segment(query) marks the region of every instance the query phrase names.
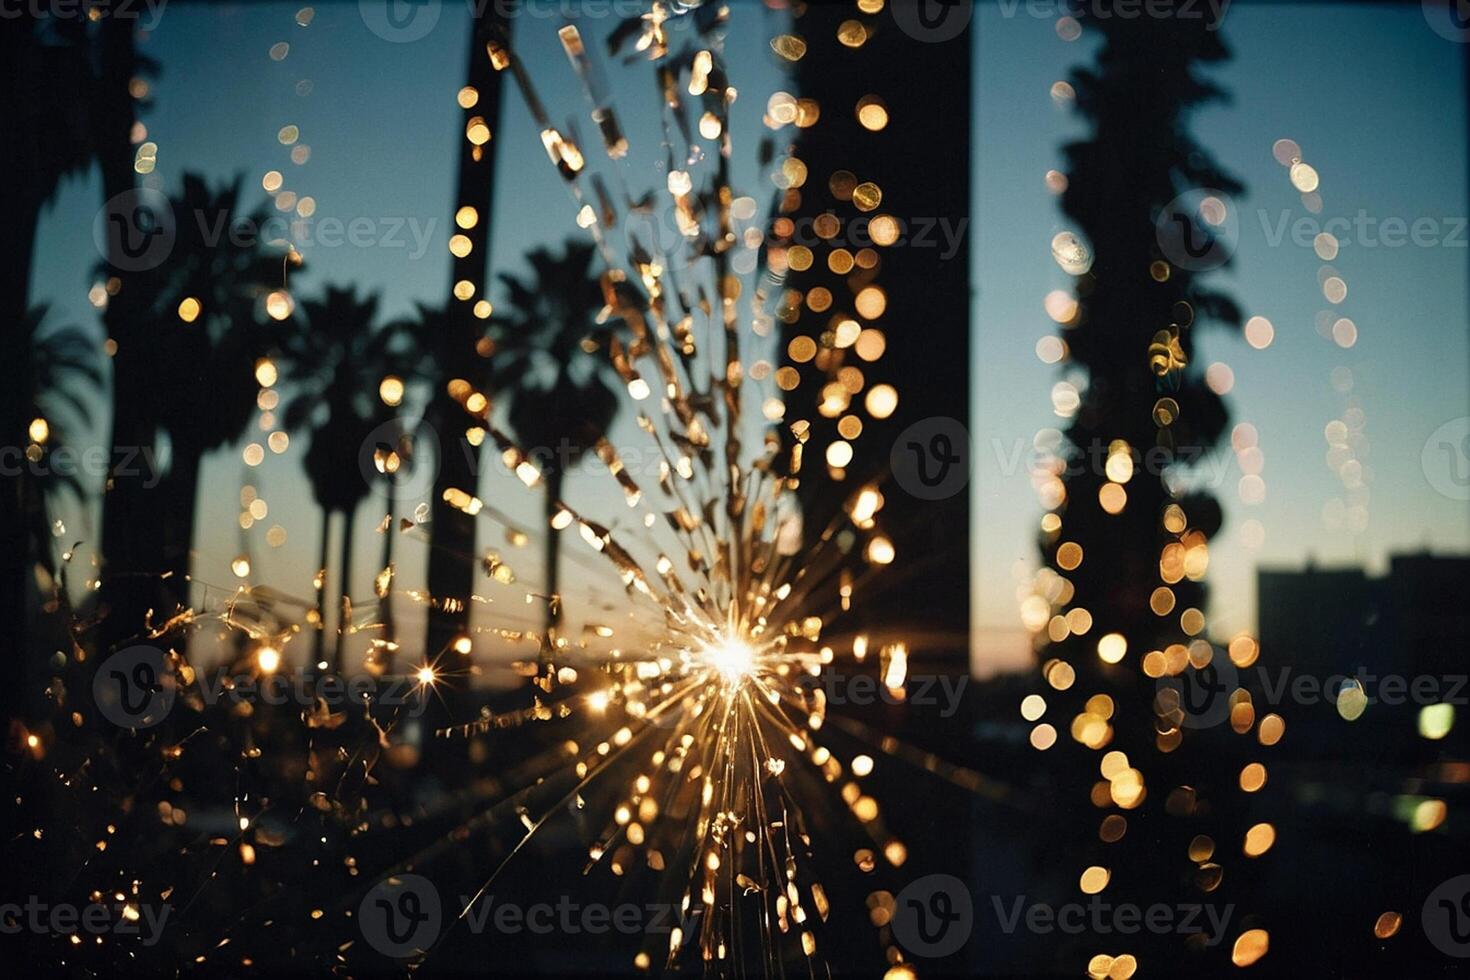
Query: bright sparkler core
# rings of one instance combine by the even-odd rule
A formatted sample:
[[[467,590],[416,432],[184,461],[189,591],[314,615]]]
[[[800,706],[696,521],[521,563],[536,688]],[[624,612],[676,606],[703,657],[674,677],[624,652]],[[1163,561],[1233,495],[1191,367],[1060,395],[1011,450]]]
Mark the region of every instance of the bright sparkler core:
[[[755,674],[756,656],[754,649],[743,640],[737,637],[724,637],[720,641],[707,645],[703,652],[703,659],[715,669],[726,683],[735,687]]]
[[[434,669],[430,666],[426,665],[417,669],[416,678],[421,685],[426,686],[432,685],[436,679],[436,675]]]
[[[281,661],[281,654],[276,648],[269,646],[264,646],[257,651],[256,658],[258,668],[263,673],[272,673],[280,667]]]

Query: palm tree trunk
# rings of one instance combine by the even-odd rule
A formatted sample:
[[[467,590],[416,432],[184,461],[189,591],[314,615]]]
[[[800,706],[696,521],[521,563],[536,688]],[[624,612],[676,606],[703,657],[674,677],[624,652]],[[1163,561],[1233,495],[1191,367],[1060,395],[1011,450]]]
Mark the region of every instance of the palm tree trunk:
[[[27,563],[33,562],[41,566],[49,575],[55,575],[56,567],[52,546],[53,536],[51,532],[49,513],[44,490],[36,479],[23,479],[24,515],[30,529],[29,533],[30,541],[25,551]]]
[[[546,482],[545,512],[546,522],[545,587],[547,592],[546,625],[548,642],[553,641],[552,632],[559,626],[562,617],[559,590],[559,577],[560,555],[559,542],[560,532],[551,526],[551,520],[559,510],[564,477],[563,471],[557,466],[549,465],[545,470]]]
[[[350,604],[352,573],[353,541],[353,526],[356,509],[355,505],[344,512],[343,535],[340,547],[340,586],[341,598],[339,604],[338,631],[333,657],[332,668],[334,674],[340,675],[343,669],[347,636],[351,623]]]
[[[109,300],[104,316],[105,331],[118,347],[112,359],[112,445],[114,461],[132,463],[112,474],[103,496],[102,547],[105,561],[102,576],[102,602],[107,611],[101,631],[104,650],[141,631],[146,610],[155,605],[159,592],[154,577],[161,567],[160,499],[142,451],[154,448],[154,424],[148,414],[151,354],[144,340],[138,279],[120,266],[117,256],[112,256],[111,274],[121,286]],[[131,140],[135,105],[128,87],[137,70],[132,19],[107,17],[101,23],[101,87],[94,106],[93,132],[96,138],[104,202],[136,189]]]
[[[164,584],[168,592],[179,605],[188,606],[190,597],[190,576],[192,565],[191,543],[197,504],[198,485],[203,453],[191,447],[176,447],[168,478],[153,490],[159,501],[161,514],[160,541],[161,570],[169,575]]]
[[[313,655],[309,673],[319,670],[318,665],[325,661],[325,641],[326,617],[325,602],[329,561],[330,520],[331,512],[323,507],[322,511],[318,569],[316,580],[316,609],[318,620],[312,646]]]
[[[426,655],[432,656],[468,630],[469,595],[473,589],[476,564],[475,519],[445,502],[444,491],[453,487],[474,494],[480,452],[461,435],[472,420],[439,384],[425,414],[439,437],[439,469],[433,488],[427,585],[434,599],[459,599],[458,609],[446,610],[432,604],[429,611]],[[450,285],[463,280],[473,283],[475,299],[485,297],[497,151],[503,73],[493,70],[485,46],[489,37],[508,37],[512,3],[474,4],[475,20],[470,36],[466,82],[480,94],[477,102],[458,119],[454,136],[460,160],[454,209],[473,207],[480,218],[473,228],[461,231],[473,246],[467,255],[452,261]],[[474,348],[480,331],[470,303],[449,299],[449,327],[441,338],[434,357],[445,371],[479,360]],[[473,146],[465,137],[465,124],[476,115],[484,119],[494,138],[482,146]]]
[[[17,720],[25,714],[39,671],[33,668],[28,626],[27,531],[23,505],[27,480],[18,456],[0,471],[0,622],[7,623],[14,657],[3,665],[9,680],[0,686],[0,717]],[[39,201],[24,201],[14,224],[0,221],[0,249],[14,260],[0,263],[0,324],[0,364],[27,364],[26,346],[32,342],[28,331],[19,328],[25,318],[33,242],[39,211]],[[28,443],[25,386],[17,380],[0,386],[0,446],[22,448]],[[25,173],[27,161],[19,161],[20,172]]]

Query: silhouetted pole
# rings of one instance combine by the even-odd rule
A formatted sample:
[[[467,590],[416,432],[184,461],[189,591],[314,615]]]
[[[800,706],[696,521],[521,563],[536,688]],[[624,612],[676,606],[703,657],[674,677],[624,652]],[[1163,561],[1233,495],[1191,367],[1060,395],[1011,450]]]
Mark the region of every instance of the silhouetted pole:
[[[470,251],[453,257],[447,313],[449,324],[435,352],[440,378],[463,377],[475,385],[485,372],[476,344],[482,335],[481,322],[473,312],[476,301],[487,300],[490,232],[493,216],[496,148],[499,142],[503,73],[494,69],[486,47],[489,40],[508,37],[512,3],[475,4],[475,22],[471,32],[466,85],[477,92],[477,100],[462,112],[457,137],[460,153],[454,215],[476,215],[471,228],[456,222],[451,232],[468,240]],[[432,394],[426,415],[438,438],[439,466],[433,489],[427,584],[434,603],[429,612],[425,656],[432,658],[469,628],[469,604],[477,566],[475,518],[447,503],[443,493],[452,488],[476,494],[480,453],[464,436],[466,428],[479,423],[452,397],[441,382]],[[466,129],[478,116],[491,138],[479,146],[467,136]],[[472,284],[473,292],[468,300],[453,298],[453,288],[462,281]]]

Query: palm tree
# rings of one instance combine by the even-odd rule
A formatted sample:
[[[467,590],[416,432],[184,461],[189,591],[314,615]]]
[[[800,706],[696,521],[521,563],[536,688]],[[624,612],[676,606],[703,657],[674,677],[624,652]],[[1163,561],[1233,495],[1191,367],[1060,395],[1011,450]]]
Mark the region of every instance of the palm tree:
[[[1091,269],[1078,277],[1079,312],[1064,333],[1071,364],[1085,369],[1089,383],[1066,437],[1082,453],[1122,440],[1141,454],[1157,446],[1208,450],[1219,441],[1229,417],[1222,399],[1206,386],[1193,356],[1194,337],[1209,324],[1238,330],[1241,311],[1230,298],[1206,286],[1207,275],[1179,265],[1161,251],[1156,217],[1176,196],[1192,188],[1213,188],[1232,195],[1242,188],[1188,132],[1189,110],[1224,96],[1197,68],[1229,57],[1219,34],[1179,20],[1157,18],[1123,27],[1107,19],[1087,22],[1106,39],[1095,68],[1073,72],[1079,112],[1094,126],[1090,138],[1065,146],[1069,183],[1061,202],[1063,211],[1088,240],[1094,260]],[[1118,632],[1144,648],[1171,641],[1161,636],[1167,621],[1150,612],[1149,594],[1158,583],[1160,549],[1175,537],[1160,524],[1166,506],[1182,502],[1191,527],[1212,535],[1219,507],[1205,495],[1177,501],[1159,472],[1140,472],[1126,483],[1126,507],[1111,515],[1098,506],[1098,493],[1111,478],[1087,465],[1068,472],[1062,534],[1043,542],[1044,557],[1075,586],[1075,603],[1090,609],[1100,633]],[[1203,607],[1204,586],[1188,578],[1173,585],[1178,608]],[[1067,570],[1055,558],[1062,541],[1080,543],[1086,557],[1080,567]],[[1166,396],[1175,403],[1169,424],[1161,426],[1155,406]],[[1149,357],[1163,330],[1171,353],[1151,365]],[[1109,677],[1122,677],[1123,668],[1109,668]]]
[[[400,373],[413,357],[399,341],[403,334],[393,328],[375,329],[379,301],[376,294],[359,299],[354,288],[328,286],[322,299],[304,301],[282,348],[286,364],[285,380],[296,389],[285,409],[284,420],[288,431],[308,431],[310,441],[303,461],[314,497],[323,512],[317,597],[318,630],[314,642],[314,663],[323,662],[330,517],[335,513],[343,516],[339,564],[339,585],[344,616],[351,591],[353,526],[356,510],[373,489],[358,465],[363,444],[379,428],[392,421],[393,413],[377,395],[383,377]],[[341,672],[348,622],[340,621],[333,657],[333,671]]]
[[[193,528],[200,469],[206,453],[236,441],[256,415],[259,384],[255,376],[257,363],[273,351],[279,328],[260,312],[266,295],[282,283],[284,258],[254,236],[239,236],[223,232],[241,221],[259,229],[267,217],[263,207],[247,213],[240,205],[241,181],[211,190],[200,176],[185,173],[180,195],[169,201],[174,214],[175,242],[166,262],[138,274],[132,287],[137,294],[135,315],[152,325],[148,344],[146,421],[154,432],[167,434],[170,460],[167,474],[154,492],[158,503],[144,511],[159,521],[161,571],[170,573],[169,581],[176,601],[187,604]],[[128,519],[136,521],[145,515],[131,514]]]
[[[40,18],[22,13],[0,32],[0,62],[12,66],[9,98],[0,103],[0,125],[10,137],[6,220],[0,223],[0,250],[7,258],[0,268],[0,365],[20,365],[36,356],[29,346],[35,338],[27,325],[35,235],[43,206],[66,177],[81,170],[119,137],[125,153],[135,106],[126,86],[134,76],[152,72],[152,64],[132,54],[130,28],[118,29],[112,22],[133,23],[125,18],[106,18],[109,24],[93,25],[85,18]],[[11,646],[23,653],[18,676],[0,692],[0,714],[18,719],[32,690],[29,660],[27,585],[32,556],[26,548],[29,532],[25,495],[30,490],[21,474],[0,474],[0,620],[9,624]],[[0,384],[0,446],[26,446],[33,405],[27,384]],[[126,124],[112,125],[117,108],[125,106]],[[126,74],[117,69],[126,60]]]
[[[1072,369],[1086,371],[1086,389],[1065,436],[1080,461],[1126,452],[1127,464],[1069,466],[1061,479],[1065,492],[1054,513],[1061,523],[1042,536],[1040,553],[1058,581],[1071,583],[1056,611],[1087,611],[1091,625],[1046,645],[1040,657],[1069,663],[1076,672],[1071,695],[1047,691],[1067,707],[1104,692],[1124,720],[1109,731],[1108,748],[1147,762],[1148,796],[1136,815],[1151,829],[1146,835],[1088,849],[1109,848],[1108,863],[1143,869],[1110,889],[1113,900],[1165,901],[1188,892],[1189,873],[1155,855],[1182,852],[1196,833],[1224,839],[1245,829],[1236,823],[1246,809],[1234,784],[1231,760],[1248,751],[1228,732],[1195,729],[1160,704],[1158,684],[1139,665],[1146,652],[1191,644],[1180,614],[1206,608],[1202,566],[1187,574],[1168,569],[1167,549],[1202,548],[1220,527],[1220,507],[1207,493],[1182,495],[1156,466],[1134,469],[1133,459],[1156,459],[1155,447],[1179,450],[1184,460],[1219,443],[1229,417],[1222,399],[1205,385],[1194,355],[1196,334],[1211,324],[1237,330],[1241,317],[1235,302],[1206,285],[1208,266],[1189,261],[1158,231],[1172,201],[1189,190],[1210,188],[1224,201],[1242,188],[1189,132],[1190,111],[1225,95],[1200,70],[1229,57],[1221,36],[1198,21],[1178,18],[1087,18],[1083,24],[1102,35],[1096,65],[1072,72],[1076,106],[1092,129],[1087,138],[1064,147],[1068,182],[1060,208],[1088,244],[1067,258],[1092,255],[1090,270],[1074,265],[1078,310],[1063,332]],[[1135,953],[1168,969],[1183,969],[1186,955],[1176,936],[1139,938]],[[1072,790],[1083,797],[1097,775],[1097,752],[1057,753],[1056,767],[1071,766]],[[1254,868],[1238,868],[1212,896],[1247,895]],[[1181,806],[1167,788],[1186,785],[1204,804]],[[1077,944],[1068,949],[1070,970],[1088,953]],[[1211,233],[1202,224],[1191,232],[1192,249]]]
[[[534,276],[527,281],[505,273],[499,276],[507,292],[506,312],[489,318],[496,349],[491,359],[491,386],[506,406],[507,423],[524,449],[538,460],[546,487],[545,512],[548,524],[545,555],[548,641],[560,618],[559,587],[559,530],[550,523],[559,508],[565,475],[609,429],[619,405],[611,362],[589,350],[587,341],[606,332],[595,321],[603,305],[601,290],[590,268],[596,250],[590,245],[570,239],[559,257],[540,247],[526,255]]]
[[[80,503],[90,491],[71,466],[56,466],[57,452],[68,445],[69,419],[84,427],[92,425],[92,406],[78,393],[89,386],[95,389],[102,381],[99,344],[76,326],[46,327],[47,305],[31,307],[19,330],[28,338],[24,347],[26,358],[12,369],[31,420],[27,425],[26,463],[20,466],[24,515],[30,530],[30,547],[25,551],[49,573],[54,574],[55,566],[48,499],[66,490]]]

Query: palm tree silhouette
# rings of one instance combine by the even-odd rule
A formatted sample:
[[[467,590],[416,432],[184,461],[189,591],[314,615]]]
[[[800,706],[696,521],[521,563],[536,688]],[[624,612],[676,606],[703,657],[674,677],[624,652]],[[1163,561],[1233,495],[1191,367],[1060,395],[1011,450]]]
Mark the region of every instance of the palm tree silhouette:
[[[242,221],[259,230],[267,218],[263,207],[246,213],[240,204],[241,180],[211,190],[199,175],[184,174],[180,196],[171,199],[176,236],[168,261],[139,274],[130,288],[139,294],[136,314],[152,325],[147,370],[152,383],[143,390],[148,424],[168,436],[170,468],[156,490],[156,505],[148,510],[159,522],[161,571],[172,573],[168,581],[178,602],[187,604],[193,528],[200,469],[205,454],[236,441],[257,413],[256,364],[274,350],[279,328],[261,313],[264,296],[282,283],[284,257],[254,235],[242,236],[223,231]]]
[[[126,451],[131,470],[110,472],[103,501],[103,546],[107,561],[104,598],[109,614],[103,633],[106,646],[142,627],[142,610],[164,603],[189,604],[193,528],[203,456],[238,439],[257,411],[256,365],[273,350],[278,329],[262,312],[266,293],[283,282],[285,253],[275,251],[256,234],[244,235],[230,231],[237,227],[262,228],[267,214],[261,206],[247,213],[240,204],[241,178],[212,190],[200,175],[185,173],[179,194],[167,200],[175,231],[168,257],[156,265],[115,278],[112,264],[99,264],[99,274],[113,278],[104,315],[110,336],[117,346],[113,361],[113,446]],[[140,473],[151,461],[166,438],[169,464],[165,475]]]
[[[595,322],[603,304],[598,282],[590,270],[595,251],[592,245],[570,240],[559,257],[541,247],[526,255],[534,275],[527,281],[505,273],[499,276],[507,292],[506,311],[489,319],[495,346],[491,361],[491,387],[506,405],[506,421],[525,451],[536,458],[545,480],[547,625],[548,639],[560,619],[559,586],[559,531],[550,522],[558,511],[566,472],[609,430],[619,404],[611,363],[594,353],[597,339],[606,331]]]
[[[30,546],[26,551],[51,575],[56,567],[47,499],[66,491],[80,503],[92,489],[82,482],[72,467],[53,466],[53,457],[68,444],[71,420],[86,428],[92,424],[92,407],[78,392],[102,384],[99,343],[76,326],[48,327],[45,323],[49,307],[43,305],[32,307],[19,327],[28,339],[23,346],[26,358],[13,369],[30,416],[27,426],[26,464],[20,467],[19,477],[22,482],[23,513],[30,530]]]
[[[383,377],[401,372],[410,357],[397,342],[401,335],[395,328],[375,329],[379,301],[376,294],[359,299],[354,288],[328,286],[322,298],[303,302],[282,347],[286,365],[285,380],[296,390],[284,411],[287,431],[308,431],[310,440],[303,461],[314,497],[322,512],[314,664],[323,660],[330,517],[335,513],[343,516],[338,575],[342,611],[332,662],[334,673],[342,669],[348,625],[346,618],[352,582],[353,525],[357,509],[373,488],[360,465],[363,443],[393,419],[394,413],[377,395]]]
[[[1221,507],[1207,492],[1185,493],[1156,462],[1163,449],[1186,461],[1218,444],[1228,420],[1227,406],[1204,382],[1194,355],[1196,333],[1210,324],[1238,330],[1241,314],[1232,299],[1205,286],[1210,264],[1223,264],[1226,253],[1201,266],[1195,250],[1181,255],[1163,230],[1176,197],[1208,188],[1222,212],[1241,187],[1189,133],[1190,110],[1225,95],[1199,69],[1229,57],[1220,34],[1195,21],[1179,18],[1088,18],[1082,22],[1103,37],[1095,65],[1072,73],[1078,111],[1092,125],[1089,137],[1064,147],[1068,184],[1060,203],[1071,227],[1086,236],[1085,249],[1060,252],[1074,275],[1078,308],[1062,331],[1072,370],[1085,370],[1086,386],[1066,434],[1073,462],[1060,476],[1064,495],[1053,511],[1060,520],[1039,541],[1043,560],[1068,589],[1053,593],[1069,624],[1040,653],[1076,670],[1070,694],[1046,692],[1068,707],[1105,692],[1122,720],[1108,731],[1108,748],[1147,762],[1148,796],[1138,810],[1150,833],[1108,845],[1086,844],[1090,854],[1109,847],[1107,863],[1141,870],[1111,887],[1112,901],[1162,901],[1188,893],[1187,875],[1155,855],[1183,852],[1192,834],[1208,833],[1220,840],[1244,830],[1233,822],[1245,808],[1229,774],[1242,740],[1191,726],[1161,701],[1160,685],[1139,663],[1149,651],[1184,650],[1192,641],[1180,614],[1206,607],[1202,565],[1187,575],[1168,570],[1167,548],[1200,547],[1220,529]],[[1097,753],[1053,753],[1060,780],[1081,796],[1097,777]],[[1179,971],[1187,961],[1178,937],[1139,937],[1137,956]],[[1211,892],[1215,902],[1257,873],[1238,866],[1224,887]],[[1205,803],[1196,810],[1167,791],[1185,785]],[[1090,249],[1090,269],[1068,265]],[[1081,944],[1070,944],[1063,955],[1081,959]],[[1200,743],[1212,750],[1207,762],[1199,757]],[[1116,451],[1128,460],[1103,465]]]
[[[1182,451],[1208,450],[1219,441],[1229,417],[1222,399],[1206,386],[1193,354],[1195,333],[1211,323],[1238,330],[1241,311],[1230,298],[1206,286],[1202,270],[1187,269],[1161,250],[1157,216],[1178,195],[1196,187],[1236,194],[1242,189],[1190,135],[1186,119],[1191,108],[1225,96],[1195,68],[1229,57],[1219,34],[1172,18],[1151,18],[1124,26],[1114,19],[1088,22],[1106,38],[1096,68],[1073,72],[1078,108],[1094,127],[1090,138],[1065,147],[1069,182],[1061,208],[1089,240],[1094,259],[1091,270],[1077,277],[1078,313],[1064,333],[1071,364],[1085,368],[1089,382],[1066,438],[1082,453],[1120,439],[1142,454],[1157,445]],[[1160,525],[1164,507],[1182,502],[1191,526],[1211,536],[1219,522],[1218,505],[1205,494],[1178,501],[1159,472],[1139,472],[1126,484],[1127,506],[1113,516],[1098,506],[1098,492],[1111,478],[1090,465],[1067,474],[1063,532],[1042,544],[1046,559],[1076,586],[1076,603],[1088,607],[1101,633],[1122,632],[1131,645],[1156,643],[1168,622],[1150,611],[1149,595],[1158,582],[1160,548],[1176,537]],[[1187,579],[1174,585],[1178,608],[1203,605],[1204,585]],[[1085,560],[1075,569],[1061,568],[1054,553],[1063,540],[1081,544]],[[1172,423],[1160,426],[1154,409],[1163,398],[1173,398]],[[1173,355],[1151,364],[1149,355],[1164,331]]]
[[[98,26],[83,18],[19,16],[0,31],[0,62],[12,66],[10,96],[0,106],[0,123],[11,138],[6,220],[0,224],[0,304],[0,363],[20,366],[38,354],[28,347],[35,338],[27,328],[35,238],[42,208],[63,180],[106,155],[127,154],[127,177],[132,180],[130,133],[138,102],[127,89],[132,79],[153,75],[157,66],[133,51],[131,18],[107,18]],[[32,555],[27,549],[30,531],[25,495],[31,491],[23,474],[0,474],[0,620],[9,624],[12,647],[29,655],[27,594]],[[28,385],[15,383],[0,386],[0,446],[26,447],[27,430],[34,415]],[[17,665],[20,673],[0,694],[0,714],[18,719],[29,695],[37,694],[28,662]]]

